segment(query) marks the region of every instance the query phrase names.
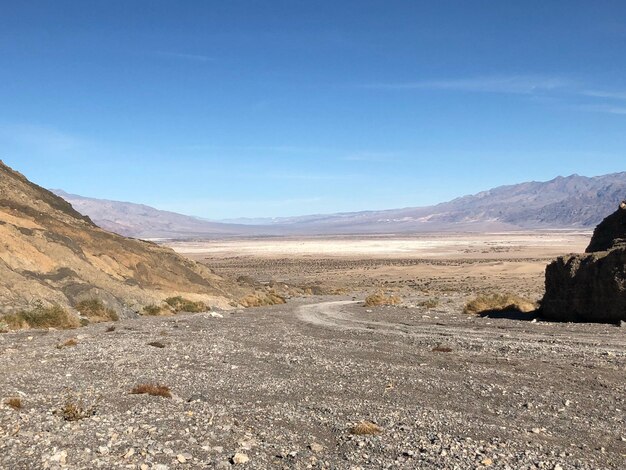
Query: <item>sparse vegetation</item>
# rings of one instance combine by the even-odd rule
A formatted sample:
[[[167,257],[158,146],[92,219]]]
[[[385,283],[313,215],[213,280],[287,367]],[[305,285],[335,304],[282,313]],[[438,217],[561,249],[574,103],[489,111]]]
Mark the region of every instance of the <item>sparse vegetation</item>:
[[[142,313],[143,315],[152,316],[157,316],[165,314],[171,313],[169,309],[170,308],[163,307],[152,304],[144,307]]]
[[[432,349],[432,352],[438,352],[447,353],[452,352],[452,348],[444,346],[439,345]]]
[[[6,333],[11,330],[10,329],[8,323],[3,320],[0,320],[0,333]]]
[[[239,301],[242,306],[247,308],[285,304],[287,300],[282,296],[277,293],[273,290],[268,292],[258,291],[252,294],[248,295]]]
[[[95,323],[111,321],[119,321],[119,316],[116,311],[105,306],[103,302],[100,299],[94,298],[81,301],[75,307],[83,316],[87,317],[88,321],[92,323]]]
[[[116,330],[116,327],[114,326],[110,326],[104,331],[107,332],[112,332]]]
[[[19,410],[23,408],[23,404],[21,398],[17,397],[12,397],[7,399],[6,399],[4,403],[15,410]]]
[[[365,300],[364,306],[368,307],[383,306],[391,306],[400,304],[400,298],[396,296],[392,295],[387,295],[381,292],[375,294],[369,295]]]
[[[417,306],[420,307],[428,309],[433,309],[438,307],[440,303],[439,298],[434,298],[436,299],[429,299],[418,303]]]
[[[16,313],[6,314],[3,319],[10,329],[50,328],[68,329],[75,328],[81,325],[77,318],[58,305],[47,307],[38,304],[34,309],[27,311],[23,311]]]
[[[95,406],[88,406],[82,401],[71,395],[66,398],[65,403],[59,411],[59,413],[65,421],[73,422],[94,416],[96,413]]]
[[[519,311],[524,313],[533,311],[537,308],[537,304],[519,296],[511,294],[495,294],[481,295],[468,302],[462,313],[476,315],[492,312]]]
[[[78,340],[74,338],[73,338],[66,340],[66,341],[59,344],[57,346],[58,349],[61,349],[69,347],[73,347],[77,345],[78,345]]]
[[[207,311],[209,309],[205,303],[198,301],[192,301],[179,296],[167,298],[165,301],[171,308],[175,313],[185,312],[190,313],[198,313]]]
[[[379,426],[369,421],[362,421],[349,429],[351,434],[360,436],[375,435],[381,434],[384,430]]]
[[[160,348],[165,348],[166,346],[165,344],[159,341],[152,341],[154,342],[149,342],[148,345],[153,347]]]
[[[167,386],[158,384],[141,384],[136,386],[131,390],[131,394],[147,394],[153,396],[158,396],[167,398],[171,398],[172,396],[170,389]]]

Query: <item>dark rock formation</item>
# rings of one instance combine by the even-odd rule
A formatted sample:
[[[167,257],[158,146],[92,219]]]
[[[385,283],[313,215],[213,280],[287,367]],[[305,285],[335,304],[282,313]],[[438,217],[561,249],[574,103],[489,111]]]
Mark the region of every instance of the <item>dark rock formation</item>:
[[[573,321],[616,322],[626,319],[626,202],[622,202],[619,209],[600,223],[596,229],[585,254],[562,256],[547,266],[545,282],[546,291],[542,304],[542,311],[545,317],[556,320]]]
[[[621,246],[626,246],[626,201],[622,201],[618,210],[603,220],[596,228],[591,241],[586,250],[587,253],[606,251]]]

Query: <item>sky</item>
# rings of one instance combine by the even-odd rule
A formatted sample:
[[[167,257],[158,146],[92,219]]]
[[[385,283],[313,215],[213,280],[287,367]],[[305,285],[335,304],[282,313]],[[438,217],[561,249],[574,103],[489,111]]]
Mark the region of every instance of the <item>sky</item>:
[[[573,174],[593,176],[626,170],[626,1],[346,0],[74,1],[0,0],[0,159],[40,185],[85,196],[143,203],[163,209],[214,219],[283,216],[429,205],[501,185]]]

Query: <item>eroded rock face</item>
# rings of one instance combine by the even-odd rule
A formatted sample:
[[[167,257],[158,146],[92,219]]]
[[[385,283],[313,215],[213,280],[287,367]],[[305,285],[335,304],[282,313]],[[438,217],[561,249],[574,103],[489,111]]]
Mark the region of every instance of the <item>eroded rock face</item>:
[[[626,319],[626,202],[622,202],[619,209],[598,225],[585,254],[560,257],[546,267],[546,291],[542,304],[542,310],[545,317],[556,320],[575,321],[617,322]]]
[[[606,218],[596,227],[591,241],[585,252],[587,253],[606,251],[621,246],[626,248],[626,201],[622,201],[617,211]]]

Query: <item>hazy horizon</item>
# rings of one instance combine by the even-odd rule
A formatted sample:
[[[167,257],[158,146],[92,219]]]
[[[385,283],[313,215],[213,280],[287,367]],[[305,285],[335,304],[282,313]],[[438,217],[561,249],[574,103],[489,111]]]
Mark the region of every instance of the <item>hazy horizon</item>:
[[[88,197],[141,203],[162,209],[214,220],[275,217],[426,206],[499,186],[574,174],[593,176],[623,171],[626,146],[626,49],[625,4],[614,0],[595,4],[580,1],[530,2],[415,2],[411,1],[273,2],[271,8],[260,2],[238,0],[226,2],[117,1],[91,4],[75,1],[7,3],[0,18],[0,101],[0,159],[42,186]]]

